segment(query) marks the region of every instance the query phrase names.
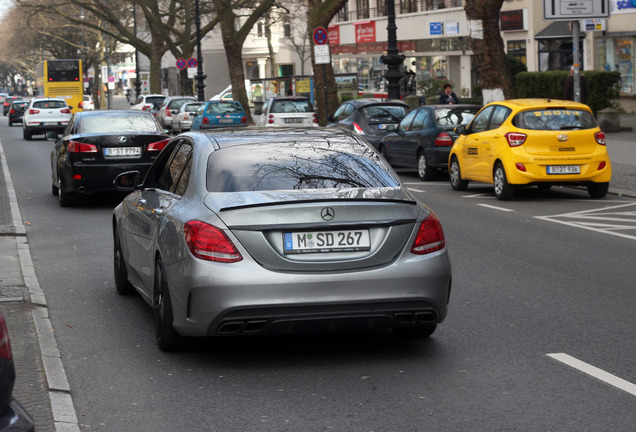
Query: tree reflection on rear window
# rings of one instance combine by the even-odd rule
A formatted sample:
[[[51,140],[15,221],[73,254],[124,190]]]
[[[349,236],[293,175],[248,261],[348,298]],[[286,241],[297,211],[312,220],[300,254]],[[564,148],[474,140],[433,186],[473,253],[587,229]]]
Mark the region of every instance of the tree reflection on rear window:
[[[597,127],[597,123],[594,117],[590,112],[582,110],[576,110],[561,108],[546,109],[525,111],[517,114],[512,124],[522,129],[535,130],[557,131],[562,130],[589,129]]]

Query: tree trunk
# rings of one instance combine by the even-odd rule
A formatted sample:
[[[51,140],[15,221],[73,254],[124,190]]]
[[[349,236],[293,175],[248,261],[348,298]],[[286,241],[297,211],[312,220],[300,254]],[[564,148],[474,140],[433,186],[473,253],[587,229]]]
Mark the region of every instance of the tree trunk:
[[[466,0],[465,7],[466,14],[469,21],[471,46],[473,51],[473,62],[478,74],[479,84],[482,89],[484,104],[494,101],[508,99],[514,97],[514,89],[510,72],[507,66],[503,41],[499,28],[500,11],[504,0]]]

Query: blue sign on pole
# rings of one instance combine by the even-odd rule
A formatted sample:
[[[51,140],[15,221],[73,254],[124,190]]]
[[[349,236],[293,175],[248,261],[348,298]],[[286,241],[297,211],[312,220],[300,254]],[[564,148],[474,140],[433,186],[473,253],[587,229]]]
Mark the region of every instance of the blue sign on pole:
[[[179,69],[184,69],[186,66],[186,60],[182,58],[180,58],[176,60],[176,67]]]
[[[322,45],[327,44],[328,40],[328,34],[326,29],[322,27],[318,27],[314,30],[313,35],[313,39],[315,44],[318,45]]]
[[[443,33],[443,23],[441,22],[432,22],[429,24],[430,34],[431,35],[442,35]]]

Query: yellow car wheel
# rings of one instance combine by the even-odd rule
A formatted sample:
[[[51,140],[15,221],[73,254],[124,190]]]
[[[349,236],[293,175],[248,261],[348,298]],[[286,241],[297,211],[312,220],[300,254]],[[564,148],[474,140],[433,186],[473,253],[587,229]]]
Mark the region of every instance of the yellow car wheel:
[[[514,186],[508,183],[505,171],[503,165],[499,162],[495,167],[493,178],[494,182],[494,188],[497,199],[502,200],[510,200],[514,194]]]

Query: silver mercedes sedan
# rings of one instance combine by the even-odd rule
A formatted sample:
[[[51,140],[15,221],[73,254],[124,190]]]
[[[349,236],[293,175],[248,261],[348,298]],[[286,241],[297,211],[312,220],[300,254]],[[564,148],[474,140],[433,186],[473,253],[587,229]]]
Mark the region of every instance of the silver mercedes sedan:
[[[379,153],[349,130],[320,128],[249,128],[185,133],[173,138],[160,154],[143,180],[137,172],[121,173],[114,182],[117,190],[130,192],[113,213],[115,287],[120,294],[138,292],[153,307],[156,341],[162,350],[178,349],[184,336],[220,336],[378,330],[391,329],[397,334],[418,338],[431,335],[446,316],[451,287],[451,267],[441,224],[435,214],[413,196]]]

